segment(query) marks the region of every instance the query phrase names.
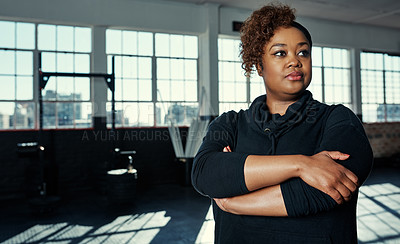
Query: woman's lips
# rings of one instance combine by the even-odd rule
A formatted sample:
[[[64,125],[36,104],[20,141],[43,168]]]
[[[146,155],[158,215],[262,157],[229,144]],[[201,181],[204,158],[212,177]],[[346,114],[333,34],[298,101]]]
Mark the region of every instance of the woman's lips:
[[[292,72],[287,75],[286,76],[287,79],[293,81],[295,81],[302,80],[302,79],[304,75],[303,73],[298,71],[293,71],[295,72]]]

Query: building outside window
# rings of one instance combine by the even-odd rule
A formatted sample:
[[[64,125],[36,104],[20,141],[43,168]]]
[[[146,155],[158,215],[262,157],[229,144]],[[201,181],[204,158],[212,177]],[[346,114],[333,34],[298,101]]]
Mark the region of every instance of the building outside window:
[[[329,104],[342,104],[350,108],[352,107],[351,92],[351,76],[350,57],[349,50],[346,49],[312,46],[312,80],[308,89],[312,92],[313,98],[321,102]]]
[[[0,21],[0,87],[0,129],[31,129],[35,128],[35,104],[33,100],[33,52],[35,48],[35,24],[30,23],[6,21]]]
[[[90,78],[82,77],[51,77],[46,86],[42,91],[43,101],[43,128],[86,128],[91,127],[92,113],[92,105],[90,95]],[[42,71],[49,72],[84,73],[90,73],[91,34],[91,28],[59,25],[38,24],[38,50],[42,52]]]
[[[240,40],[223,38],[219,38],[218,41],[219,89],[219,110],[220,114],[227,111],[232,110],[238,111],[241,109],[247,109],[253,100],[260,95],[265,94],[265,89],[263,79],[256,73],[252,74],[251,78],[247,78],[244,74],[244,71],[241,66],[242,63],[239,54],[239,50]]]
[[[363,52],[361,54],[361,78],[362,100],[362,117],[364,122],[391,122],[400,121],[400,56],[383,53]]]
[[[108,29],[106,33],[106,52],[108,56],[108,68],[111,73],[111,57],[115,55],[116,86],[115,93],[117,116],[116,114],[116,127],[149,126],[166,126],[171,121],[178,125],[189,125],[193,117],[197,116],[198,106],[198,38],[195,36],[120,30]],[[109,118],[111,116],[111,103],[107,109]],[[109,91],[108,100],[112,99]]]

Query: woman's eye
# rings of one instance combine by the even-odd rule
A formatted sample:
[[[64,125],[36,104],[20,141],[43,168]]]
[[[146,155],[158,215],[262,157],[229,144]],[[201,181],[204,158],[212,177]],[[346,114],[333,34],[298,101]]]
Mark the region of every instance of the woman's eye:
[[[275,52],[274,55],[277,56],[284,56],[287,54],[283,51],[277,51],[279,52]]]
[[[309,51],[307,50],[303,50],[299,52],[300,57],[301,56],[308,57],[309,55]]]

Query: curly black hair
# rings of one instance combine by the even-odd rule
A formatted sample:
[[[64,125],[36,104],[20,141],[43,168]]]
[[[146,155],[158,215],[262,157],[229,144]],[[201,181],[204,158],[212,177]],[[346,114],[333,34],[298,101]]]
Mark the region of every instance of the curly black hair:
[[[259,64],[262,68],[262,57],[264,53],[264,46],[272,37],[275,31],[280,27],[287,27],[292,26],[302,31],[309,42],[311,47],[312,43],[310,34],[305,27],[295,21],[295,9],[290,8],[288,5],[272,3],[261,8],[261,9],[254,11],[250,17],[244,22],[240,31],[241,35],[240,54],[242,57],[242,67],[245,71],[245,74],[248,78],[254,70]]]

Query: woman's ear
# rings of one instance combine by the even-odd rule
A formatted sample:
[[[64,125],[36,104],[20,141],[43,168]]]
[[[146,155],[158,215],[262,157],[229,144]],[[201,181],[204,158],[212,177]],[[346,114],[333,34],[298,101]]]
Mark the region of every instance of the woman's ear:
[[[261,65],[260,63],[256,65],[257,72],[259,76],[262,76],[262,72],[263,70],[262,63]]]

